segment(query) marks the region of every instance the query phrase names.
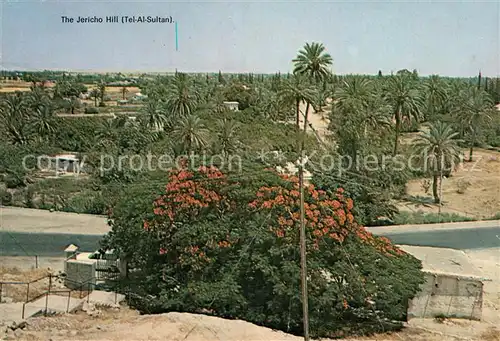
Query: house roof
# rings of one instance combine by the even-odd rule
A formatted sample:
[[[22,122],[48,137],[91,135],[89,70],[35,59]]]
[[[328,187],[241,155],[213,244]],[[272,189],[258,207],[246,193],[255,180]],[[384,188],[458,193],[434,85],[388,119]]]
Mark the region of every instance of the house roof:
[[[71,244],[63,251],[68,252],[73,252],[78,250],[79,249],[78,246],[74,245],[75,244]]]

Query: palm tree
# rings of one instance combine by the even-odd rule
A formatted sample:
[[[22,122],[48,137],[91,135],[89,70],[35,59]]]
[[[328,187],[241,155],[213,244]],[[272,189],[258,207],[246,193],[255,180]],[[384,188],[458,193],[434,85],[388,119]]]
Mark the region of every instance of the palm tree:
[[[313,108],[315,113],[321,113],[327,105],[328,93],[326,89],[324,90],[321,89],[316,92],[313,102]]]
[[[329,54],[325,52],[325,47],[320,43],[310,43],[312,44],[307,43],[302,50],[299,51],[297,57],[291,61],[294,63],[294,74],[304,75],[315,81],[318,84],[329,76],[331,72],[328,68],[333,62],[332,58]],[[306,132],[308,120],[309,109],[311,101],[307,101],[304,120],[304,133]]]
[[[100,97],[100,93],[98,89],[94,88],[89,92],[89,96],[94,99],[94,106],[98,107],[97,106],[97,101]]]
[[[199,97],[197,90],[192,86],[187,75],[182,73],[177,73],[173,80],[166,99],[166,105],[167,111],[171,114],[174,121],[177,121],[177,119],[189,116],[194,110],[197,104]]]
[[[104,149],[107,151],[111,151],[113,149],[117,147],[118,134],[117,131],[116,119],[111,118],[106,120],[107,121],[102,122],[96,131],[97,143],[97,147]]]
[[[99,95],[100,99],[100,102],[103,103],[104,101],[106,90],[106,83],[103,81],[101,81],[98,86]]]
[[[239,126],[237,122],[225,119],[217,120],[217,142],[216,149],[221,151],[223,158],[227,162],[230,154],[236,152],[240,143],[237,135]]]
[[[27,97],[19,93],[6,96],[0,104],[0,116],[1,122],[10,138],[10,141],[14,144],[27,144],[29,139],[28,111],[29,107],[29,101],[27,101]]]
[[[435,203],[441,203],[442,198],[438,192],[438,178],[439,180],[439,185],[442,186],[442,178],[446,165],[451,165],[459,158],[460,150],[457,144],[458,140],[456,138],[458,133],[453,130],[451,125],[438,121],[430,126],[430,129],[428,133],[422,133],[416,140],[414,145],[415,149],[424,159],[427,165],[429,165],[433,178],[433,194]]]
[[[445,85],[439,77],[438,75],[431,75],[424,84],[425,91],[426,103],[425,120],[434,119],[436,114],[443,106],[445,102],[446,98],[446,89]]]
[[[125,100],[126,98],[125,96],[128,91],[127,87],[125,86],[124,85],[121,89],[122,96],[122,100]]]
[[[198,117],[194,115],[189,115],[180,119],[177,126],[173,129],[173,135],[182,143],[183,149],[189,155],[192,151],[201,149],[205,146],[208,140],[209,132],[202,120]]]
[[[306,43],[302,50],[300,50],[296,58],[291,61],[295,64],[293,74],[305,75],[318,82],[326,78],[330,73],[328,67],[332,64],[333,60],[329,54],[325,52],[325,48],[323,44],[314,42],[312,43]]]
[[[27,100],[29,107],[32,111],[36,111],[41,108],[45,106],[50,105],[50,99],[47,93],[44,89],[40,87],[35,87],[29,94],[27,98]]]
[[[75,114],[75,110],[81,106],[81,104],[79,100],[76,96],[71,96],[71,98],[67,99],[64,100],[63,105],[67,112],[70,112],[71,114]]]
[[[287,80],[283,88],[280,92],[280,96],[282,97],[285,102],[292,103],[295,105],[296,115],[295,119],[297,131],[301,128],[299,127],[300,117],[300,106],[301,102],[312,102],[314,97],[314,91],[308,87],[305,81],[305,77],[297,74],[294,74],[291,78]]]
[[[376,130],[385,129],[391,126],[390,118],[391,108],[381,97],[373,96],[368,102],[366,106],[365,110],[362,115],[364,124],[364,135],[366,138],[368,128]]]
[[[421,115],[422,101],[422,97],[420,91],[416,88],[415,83],[410,76],[405,76],[403,73],[395,76],[391,76],[388,81],[387,90],[385,94],[385,98],[387,102],[391,107],[395,121],[395,139],[394,143],[393,156],[397,155],[399,138],[401,131],[401,125],[403,120],[406,119],[410,121],[413,119],[419,119]]]
[[[375,94],[371,81],[365,78],[355,77],[347,77],[340,88],[339,87],[335,93],[336,102],[332,105],[332,112],[330,116],[330,129],[336,132],[336,139],[340,150],[344,153],[348,154],[355,159],[358,152],[362,152],[373,144],[373,139],[383,135],[382,129],[390,126],[389,118],[390,108],[380,97]],[[369,134],[371,130],[374,134]]]
[[[470,135],[469,156],[469,161],[472,161],[473,153],[473,149],[477,141],[477,136],[480,129],[489,123],[492,119],[491,113],[494,113],[494,102],[488,93],[483,90],[476,87],[471,87],[463,92],[456,108],[457,118],[464,130],[468,130]]]
[[[224,104],[224,98],[223,93],[218,89],[214,88],[205,92],[205,97],[203,103],[199,103],[198,108],[199,109],[203,108],[217,114],[220,114],[227,111],[228,109]]]
[[[159,104],[156,100],[149,99],[144,107],[142,113],[144,114],[141,118],[144,125],[148,128],[157,131],[165,129],[169,123],[166,115],[164,110],[162,110]]]
[[[259,88],[258,91],[255,107],[256,112],[264,117],[273,121],[287,121],[295,116],[294,109],[296,103],[293,103],[287,98],[265,88]]]
[[[365,110],[369,101],[373,96],[371,82],[369,79],[362,77],[348,77],[342,81],[342,86],[336,89],[335,96],[336,102],[334,107],[344,113],[349,112],[359,112]]]
[[[49,141],[54,135],[56,131],[57,123],[58,122],[53,110],[50,106],[42,106],[44,107],[38,108],[31,120],[30,124],[34,131],[38,136],[41,141]]]

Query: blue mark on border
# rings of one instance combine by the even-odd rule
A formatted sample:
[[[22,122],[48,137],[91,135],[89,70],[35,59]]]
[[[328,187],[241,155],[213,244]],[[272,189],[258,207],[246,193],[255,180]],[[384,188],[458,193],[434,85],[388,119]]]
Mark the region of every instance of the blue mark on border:
[[[176,51],[178,51],[178,24],[179,23],[175,22],[175,37]]]

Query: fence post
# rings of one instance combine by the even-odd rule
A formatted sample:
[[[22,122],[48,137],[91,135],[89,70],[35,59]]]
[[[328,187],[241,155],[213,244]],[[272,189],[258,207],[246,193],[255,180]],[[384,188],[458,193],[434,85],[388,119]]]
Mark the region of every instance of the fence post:
[[[47,316],[48,305],[48,301],[49,293],[46,293],[46,300],[45,305],[44,316]]]
[[[30,284],[28,281],[27,285],[26,300],[26,302],[29,301],[29,288]]]
[[[47,316],[48,308],[48,300],[50,293],[52,280],[52,276],[53,275],[49,274],[49,283],[48,292],[46,293],[46,297],[45,312],[45,316]]]
[[[2,293],[3,287],[3,283],[0,282],[0,304],[2,300]]]
[[[35,255],[35,268],[38,269],[38,255]]]
[[[22,312],[22,318],[24,321],[25,311],[25,304],[27,303],[23,303]]]

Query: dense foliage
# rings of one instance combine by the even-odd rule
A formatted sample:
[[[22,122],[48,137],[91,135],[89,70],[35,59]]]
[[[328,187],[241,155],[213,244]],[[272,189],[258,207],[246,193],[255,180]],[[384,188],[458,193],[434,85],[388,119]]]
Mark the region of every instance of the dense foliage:
[[[295,333],[302,333],[301,306],[299,295],[299,211],[297,178],[278,176],[272,170],[238,176],[223,173],[216,168],[203,166],[194,170],[186,168],[170,172],[167,184],[151,205],[152,192],[145,192],[142,203],[131,204],[131,200],[121,200],[111,215],[113,230],[105,244],[119,248],[128,256],[134,271],[131,276],[135,294],[129,296],[130,303],[143,312],[181,311],[194,312],[207,311],[219,316],[244,319],[259,324]],[[361,334],[402,327],[399,321],[405,320],[408,299],[414,296],[422,280],[419,261],[395,247],[387,239],[375,237],[357,224],[352,213],[354,204],[345,194],[342,188],[332,191],[317,190],[313,184],[306,189],[306,224],[307,228],[311,332],[316,336],[339,336],[343,334]],[[133,278],[142,278],[138,284]],[[136,212],[131,216],[132,206]]]

